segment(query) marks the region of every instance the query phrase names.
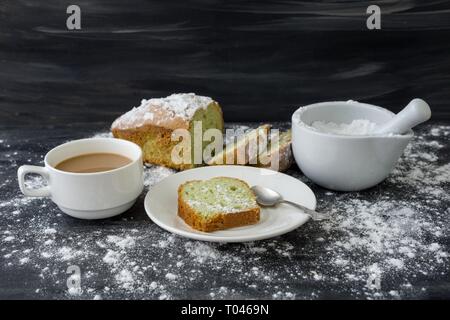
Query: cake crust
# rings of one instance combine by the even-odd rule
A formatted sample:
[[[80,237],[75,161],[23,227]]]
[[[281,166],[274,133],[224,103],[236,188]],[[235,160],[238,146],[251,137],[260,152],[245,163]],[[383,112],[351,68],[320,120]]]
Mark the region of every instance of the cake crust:
[[[185,170],[195,167],[191,164],[180,163],[182,164],[176,164],[171,161],[170,156],[173,147],[177,145],[178,141],[172,141],[171,138],[172,130],[167,128],[150,125],[149,124],[136,128],[122,130],[113,128],[112,133],[114,137],[130,141],[135,143],[141,147],[143,151],[143,162],[146,163],[162,165],[168,167],[178,170]],[[158,152],[155,152],[154,148],[147,146],[148,141],[155,141],[158,145]]]

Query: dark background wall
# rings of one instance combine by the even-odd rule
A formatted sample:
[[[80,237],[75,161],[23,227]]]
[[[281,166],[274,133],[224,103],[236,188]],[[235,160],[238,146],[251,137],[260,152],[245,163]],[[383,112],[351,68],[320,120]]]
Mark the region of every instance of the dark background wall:
[[[165,96],[174,92],[192,92],[213,97],[223,105],[226,121],[251,121],[288,120],[292,112],[301,105],[328,100],[358,100],[380,105],[397,111],[413,97],[422,97],[431,104],[435,120],[450,119],[450,2],[437,0],[387,1],[224,1],[64,0],[0,0],[0,124],[57,123],[92,121],[110,121],[139,103],[142,98]],[[66,7],[71,4],[80,5],[82,12],[82,31],[68,31],[66,27]],[[369,3],[381,6],[381,30],[370,31],[366,27],[366,10]]]

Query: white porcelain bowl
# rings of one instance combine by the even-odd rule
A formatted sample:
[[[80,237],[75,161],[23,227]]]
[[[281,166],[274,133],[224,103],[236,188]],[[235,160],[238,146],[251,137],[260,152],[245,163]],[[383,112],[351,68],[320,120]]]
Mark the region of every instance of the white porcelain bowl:
[[[299,167],[307,177],[319,185],[329,189],[340,191],[358,191],[374,186],[384,180],[392,170],[408,143],[414,135],[412,130],[403,135],[381,136],[372,135],[368,136],[339,135],[320,132],[310,126],[315,121],[322,121],[340,123],[349,123],[357,119],[366,119],[379,124],[384,123],[395,115],[390,111],[377,106],[351,101],[339,101],[312,104],[297,110],[292,117],[292,146],[295,159]]]

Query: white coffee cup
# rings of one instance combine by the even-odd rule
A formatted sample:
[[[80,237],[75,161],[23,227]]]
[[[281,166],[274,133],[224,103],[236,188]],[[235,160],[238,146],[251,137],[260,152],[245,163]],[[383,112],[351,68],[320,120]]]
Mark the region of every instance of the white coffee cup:
[[[44,159],[45,167],[27,165],[21,166],[18,170],[18,180],[20,189],[24,195],[34,197],[49,197],[62,211],[71,216],[83,219],[99,219],[111,217],[122,213],[131,207],[143,190],[143,173],[142,150],[138,145],[125,140],[110,138],[92,138],[72,141],[58,146],[48,152]],[[90,173],[75,173],[58,170],[54,167],[64,160],[77,156],[90,153],[112,153],[121,155],[131,159],[131,163],[113,170]],[[39,174],[47,181],[47,186],[36,189],[30,189],[25,186],[25,178],[26,174]]]

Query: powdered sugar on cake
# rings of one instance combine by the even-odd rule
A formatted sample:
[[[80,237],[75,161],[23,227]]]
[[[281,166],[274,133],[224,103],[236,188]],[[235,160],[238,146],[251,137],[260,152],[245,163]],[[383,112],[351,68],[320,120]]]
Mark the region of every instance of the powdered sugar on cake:
[[[140,106],[134,108],[117,119],[112,123],[112,128],[122,129],[137,128],[149,123],[154,124],[162,123],[168,120],[178,118],[184,120],[190,120],[194,115],[196,111],[202,108],[206,109],[209,104],[214,101],[209,97],[197,95],[193,93],[177,93],[164,98],[153,98],[148,100],[144,99],[141,102]]]

